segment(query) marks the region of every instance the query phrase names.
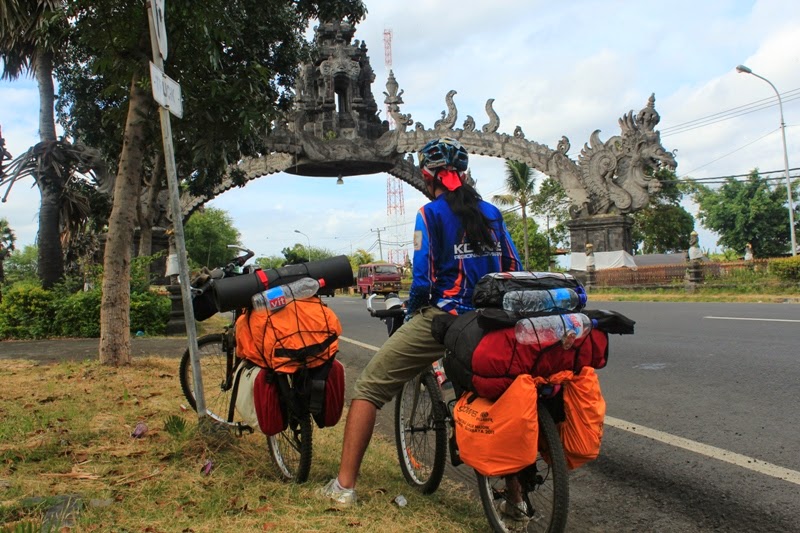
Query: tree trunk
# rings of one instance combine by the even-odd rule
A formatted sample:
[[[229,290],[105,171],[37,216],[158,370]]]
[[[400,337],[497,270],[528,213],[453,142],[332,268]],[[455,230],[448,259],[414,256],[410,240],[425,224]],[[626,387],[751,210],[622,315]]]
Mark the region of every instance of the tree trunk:
[[[43,53],[38,59],[35,70],[35,76],[37,81],[40,99],[39,118],[39,132],[41,141],[56,141],[56,134],[54,112],[54,86],[52,74],[53,69],[51,53]]]
[[[529,238],[527,221],[526,204],[522,204],[521,209],[521,214],[523,227],[524,247],[524,268],[526,271],[529,267]]]
[[[61,244],[59,227],[61,194],[57,184],[51,182],[59,180],[57,176],[40,176],[36,177],[39,185],[41,199],[39,213],[39,227],[37,239],[38,245],[38,267],[39,275],[43,288],[50,289],[63,278],[63,252]]]
[[[130,326],[130,266],[136,217],[136,206],[139,200],[144,159],[144,133],[150,103],[149,94],[139,86],[139,74],[134,74],[131,86],[129,108],[115,186],[113,203],[105,249],[100,324],[101,329],[99,353],[101,363],[109,365],[124,365],[131,363]]]
[[[42,172],[35,176],[41,199],[39,214],[39,226],[37,238],[38,248],[38,270],[40,281],[45,289],[51,288],[63,278],[64,260],[60,237],[60,205],[63,186],[63,180],[54,170],[52,164],[43,165]],[[52,54],[45,53],[40,56],[35,69],[40,99],[39,118],[40,141],[44,143],[54,142],[56,138],[54,111],[54,86],[52,74]],[[42,158],[51,162],[53,157],[48,157],[50,148],[45,147]]]
[[[139,248],[137,252],[137,256],[142,257],[152,255],[152,229],[155,223],[155,214],[158,208],[157,206],[158,196],[161,189],[161,173],[163,170],[163,157],[159,152],[156,157],[153,167],[153,172],[145,190],[145,197],[138,212],[138,219],[140,231],[140,235]]]

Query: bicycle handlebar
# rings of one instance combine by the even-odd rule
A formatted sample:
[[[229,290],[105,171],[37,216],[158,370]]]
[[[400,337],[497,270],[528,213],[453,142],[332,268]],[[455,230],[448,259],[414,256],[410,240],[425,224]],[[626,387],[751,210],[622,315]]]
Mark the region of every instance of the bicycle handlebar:
[[[378,318],[396,318],[405,316],[405,310],[402,308],[391,308],[393,309],[378,310],[374,310],[370,311],[371,316]]]

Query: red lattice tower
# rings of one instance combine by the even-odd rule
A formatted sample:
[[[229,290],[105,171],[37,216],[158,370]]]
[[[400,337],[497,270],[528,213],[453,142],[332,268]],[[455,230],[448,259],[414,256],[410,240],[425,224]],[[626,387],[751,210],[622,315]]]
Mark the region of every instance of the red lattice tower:
[[[408,254],[402,247],[403,242],[409,240],[403,227],[405,211],[404,206],[403,181],[390,175],[387,178],[387,216],[389,220],[388,259],[389,263],[405,264]],[[393,33],[391,29],[385,28],[384,36],[385,67],[388,75],[392,67],[392,41]],[[388,103],[385,112],[390,129],[394,129],[395,125],[391,116],[388,112]]]

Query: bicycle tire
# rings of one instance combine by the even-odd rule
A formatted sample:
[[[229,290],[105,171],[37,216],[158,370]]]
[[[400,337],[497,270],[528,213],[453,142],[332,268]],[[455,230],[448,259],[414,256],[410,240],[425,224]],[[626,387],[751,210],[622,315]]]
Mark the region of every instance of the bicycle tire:
[[[406,383],[395,399],[395,440],[401,470],[407,482],[425,495],[436,491],[443,477],[446,459],[447,435],[446,425],[447,411],[436,379],[431,372],[426,371],[418,377]],[[414,394],[418,389],[420,393],[413,417]]]
[[[284,431],[275,435],[266,437],[270,456],[282,479],[289,482],[300,483],[307,481],[310,471],[313,449],[313,430],[310,412],[306,412],[299,416],[289,413],[289,423]]]
[[[566,529],[569,500],[568,471],[558,430],[550,413],[544,405],[540,404],[538,408],[539,428],[539,448],[545,452],[547,461],[541,452],[537,458],[535,474],[521,481],[523,489],[523,499],[526,504],[526,517],[522,520],[513,520],[502,514],[499,509],[502,502],[508,503],[505,496],[506,477],[489,477],[476,473],[480,498],[489,523],[495,532],[517,531],[559,533]]]
[[[228,419],[231,397],[232,379],[227,374],[229,368],[233,368],[234,361],[228,361],[229,356],[233,358],[233,354],[227,354],[223,348],[223,340],[224,334],[219,333],[206,335],[198,339],[198,356],[200,361],[207,411],[224,420],[232,421]],[[196,402],[194,392],[194,378],[192,369],[189,349],[187,348],[182,357],[179,369],[179,375],[182,391],[192,409],[196,411]]]

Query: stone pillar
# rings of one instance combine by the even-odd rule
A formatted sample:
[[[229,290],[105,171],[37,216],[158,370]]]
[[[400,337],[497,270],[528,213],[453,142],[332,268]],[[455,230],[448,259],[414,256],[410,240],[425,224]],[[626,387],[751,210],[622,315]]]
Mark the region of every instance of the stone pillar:
[[[588,291],[596,285],[596,273],[594,251],[592,243],[587,243],[585,246],[586,259],[585,264],[587,276],[585,286]]]
[[[596,252],[617,251],[621,250],[633,255],[633,247],[631,231],[633,223],[632,219],[625,215],[597,215],[585,218],[574,219],[566,223],[570,231],[571,252],[580,253],[585,251],[583,243],[592,243]]]
[[[169,293],[171,302],[171,308],[170,317],[166,327],[166,335],[186,335],[186,325],[182,301],[181,288],[179,284],[166,285]]]
[[[703,252],[699,245],[698,235],[696,231],[692,231],[690,235],[690,247],[687,253],[687,268],[685,278],[685,288],[686,292],[692,293],[696,291],[698,285],[703,282],[704,277],[704,273],[702,265]]]

